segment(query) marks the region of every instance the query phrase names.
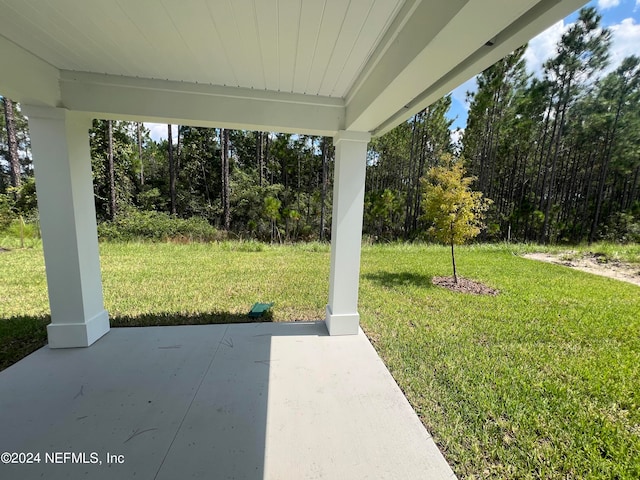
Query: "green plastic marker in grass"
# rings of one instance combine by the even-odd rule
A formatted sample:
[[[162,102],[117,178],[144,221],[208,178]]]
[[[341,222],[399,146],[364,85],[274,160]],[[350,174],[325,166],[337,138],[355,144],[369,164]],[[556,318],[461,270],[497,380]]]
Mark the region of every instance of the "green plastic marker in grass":
[[[262,303],[256,302],[251,309],[251,310],[248,315],[251,317],[256,318],[261,317],[272,307],[274,303]]]

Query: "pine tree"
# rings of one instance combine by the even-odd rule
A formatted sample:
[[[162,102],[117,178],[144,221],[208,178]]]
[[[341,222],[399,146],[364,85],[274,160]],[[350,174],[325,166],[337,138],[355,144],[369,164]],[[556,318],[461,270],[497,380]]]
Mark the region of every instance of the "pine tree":
[[[7,136],[7,148],[9,168],[9,173],[11,186],[15,188],[16,196],[18,196],[20,187],[22,183],[20,161],[18,154],[18,144],[16,130],[14,107],[14,103],[9,99],[5,97],[2,97],[5,120],[5,125]]]
[[[230,206],[229,199],[230,195],[229,172],[229,134],[227,129],[220,129],[220,140],[221,162],[221,198],[223,210],[223,225],[225,230],[230,230]]]
[[[177,177],[177,171],[176,164],[173,147],[172,126],[171,124],[168,124],[168,153],[169,175],[170,204],[170,213],[175,216],[177,212],[177,193],[176,189]]]
[[[566,149],[563,140],[566,130],[567,114],[576,101],[581,90],[585,88],[595,74],[607,65],[608,53],[611,40],[611,32],[601,27],[601,17],[592,6],[580,10],[578,21],[562,36],[557,48],[557,55],[545,63],[545,80],[550,87],[549,96],[549,105],[545,122],[550,128],[543,132],[542,145],[540,152],[540,163],[543,167],[543,178],[539,194],[540,208],[544,213],[544,219],[538,240],[546,243],[550,236],[552,206],[557,202],[557,178]]]
[[[113,122],[108,119],[107,124],[108,137],[107,144],[107,171],[109,186],[109,216],[111,221],[115,220],[117,207],[116,199],[115,173],[113,139]]]

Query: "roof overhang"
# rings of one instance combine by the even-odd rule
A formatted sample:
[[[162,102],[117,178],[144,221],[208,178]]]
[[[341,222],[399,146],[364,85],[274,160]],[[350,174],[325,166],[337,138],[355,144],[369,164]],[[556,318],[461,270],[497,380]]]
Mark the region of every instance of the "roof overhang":
[[[174,79],[147,78],[118,72],[100,73],[98,64],[90,55],[75,62],[89,71],[69,70],[59,56],[54,64],[51,55],[31,44],[28,49],[23,40],[39,23],[26,21],[13,36],[0,35],[0,61],[5,67],[0,75],[0,93],[25,104],[55,106],[88,113],[94,117],[245,129],[326,135],[332,136],[339,130],[365,131],[377,135],[383,134],[526,42],[538,33],[584,4],[584,0],[452,0],[445,2],[421,0],[399,1],[384,23],[386,29],[375,36],[366,59],[352,77],[343,81],[350,86],[341,93],[325,95],[314,93],[219,85]],[[73,8],[73,1],[52,2],[62,11]],[[147,21],[152,23],[159,8],[148,5]],[[185,76],[192,79],[199,70],[186,65]],[[308,3],[303,0],[288,0],[302,11]],[[5,0],[0,5],[0,18],[9,11]],[[239,78],[238,83],[250,84],[253,78],[249,74],[246,79]],[[341,33],[336,31],[336,42],[332,51],[334,56]],[[260,46],[267,54],[275,45]],[[326,69],[334,68],[327,53]],[[311,79],[315,68],[310,64],[308,72]],[[320,37],[319,32],[316,36],[315,58]],[[357,0],[356,3],[376,3],[372,0]],[[304,31],[306,25],[298,24],[299,31]],[[327,0],[327,5],[343,0]],[[11,14],[21,7],[13,5]],[[323,25],[333,20],[325,17]]]

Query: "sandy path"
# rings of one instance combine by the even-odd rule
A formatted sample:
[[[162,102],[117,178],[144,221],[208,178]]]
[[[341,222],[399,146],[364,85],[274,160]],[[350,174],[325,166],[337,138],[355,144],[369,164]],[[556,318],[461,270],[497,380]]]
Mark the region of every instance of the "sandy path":
[[[640,265],[631,264],[620,262],[614,262],[602,263],[598,261],[598,257],[591,255],[585,256],[581,258],[563,259],[563,254],[534,253],[522,255],[523,257],[565,266],[590,273],[616,279],[640,286]]]

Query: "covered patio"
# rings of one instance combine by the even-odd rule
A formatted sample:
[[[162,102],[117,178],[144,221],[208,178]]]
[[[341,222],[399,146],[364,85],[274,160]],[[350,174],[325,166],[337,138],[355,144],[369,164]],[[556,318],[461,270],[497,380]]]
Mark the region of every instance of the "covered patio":
[[[20,103],[29,120],[52,322],[48,327],[49,345],[0,374],[1,416],[0,451],[92,451],[125,455],[125,465],[0,465],[13,478],[114,477],[124,478],[277,478],[448,478],[453,474],[359,328],[358,293],[361,230],[368,140],[388,131],[585,3],[581,0],[460,0],[444,2],[421,0],[301,0],[162,2],[0,0],[0,93]],[[309,325],[247,325],[151,328],[110,331],[108,312],[104,309],[88,133],[92,118],[153,122],[331,136],[336,147],[333,201],[330,278],[325,321]]]
[[[57,350],[44,348],[0,374],[1,452],[41,452],[41,463],[32,464],[0,465],[3,478],[105,478],[177,479],[181,478],[264,479],[456,478],[364,334],[331,338],[322,322],[312,323],[272,323],[116,329],[89,349]],[[47,463],[44,452],[85,452],[87,463]],[[107,452],[123,462],[107,463]],[[89,463],[94,452],[99,463]]]

